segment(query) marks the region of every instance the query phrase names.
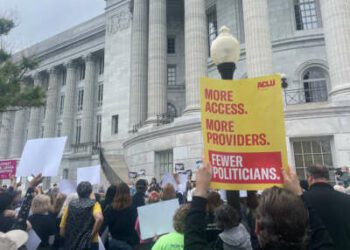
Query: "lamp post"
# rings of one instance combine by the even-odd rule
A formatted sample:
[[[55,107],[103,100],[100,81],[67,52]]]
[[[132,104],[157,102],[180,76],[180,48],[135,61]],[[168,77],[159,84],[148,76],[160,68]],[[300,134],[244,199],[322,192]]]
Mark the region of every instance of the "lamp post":
[[[222,26],[219,31],[219,35],[217,37],[212,43],[210,50],[212,60],[216,64],[219,71],[222,79],[227,80],[232,80],[234,72],[236,68],[236,64],[240,57],[240,45],[237,39],[233,37],[231,33],[229,28],[225,26]],[[226,191],[227,199],[228,204],[235,208],[239,212],[240,210],[239,191]]]

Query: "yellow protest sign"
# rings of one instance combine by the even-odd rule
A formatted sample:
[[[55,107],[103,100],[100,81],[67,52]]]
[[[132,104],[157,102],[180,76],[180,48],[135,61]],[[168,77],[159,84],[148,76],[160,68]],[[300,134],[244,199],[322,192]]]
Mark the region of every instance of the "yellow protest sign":
[[[275,185],[280,187],[283,182],[282,171],[283,167],[287,168],[287,159],[284,120],[282,100],[281,80],[279,74],[257,78],[238,80],[225,80],[205,78],[201,79],[201,111],[202,127],[205,155],[206,160],[212,163],[212,188],[231,190],[261,190]]]

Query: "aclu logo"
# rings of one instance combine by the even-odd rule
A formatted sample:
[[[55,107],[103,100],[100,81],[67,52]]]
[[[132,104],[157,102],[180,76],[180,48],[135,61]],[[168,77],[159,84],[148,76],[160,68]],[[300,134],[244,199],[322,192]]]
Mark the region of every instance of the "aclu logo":
[[[262,81],[258,82],[257,87],[259,89],[267,89],[267,88],[275,86],[275,80],[273,79],[271,80]]]

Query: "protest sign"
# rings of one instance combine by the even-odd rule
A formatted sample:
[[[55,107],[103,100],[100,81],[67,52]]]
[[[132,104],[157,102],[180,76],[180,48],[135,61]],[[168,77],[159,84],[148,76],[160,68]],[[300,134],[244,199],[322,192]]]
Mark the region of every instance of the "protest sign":
[[[87,181],[91,183],[92,185],[96,185],[100,184],[100,172],[101,168],[100,165],[96,165],[98,166],[94,166],[79,168],[77,170],[77,184],[78,184],[83,181]]]
[[[36,250],[40,244],[41,242],[41,240],[34,230],[30,230],[28,233],[28,240],[25,245],[26,247],[26,249],[31,250]]]
[[[76,188],[77,186],[76,182],[71,180],[64,179],[62,180],[61,180],[59,184],[59,188],[60,192],[65,194],[66,195],[70,195],[68,194],[74,193],[76,192]]]
[[[212,165],[212,188],[231,190],[255,190],[268,188],[274,185],[281,186],[283,182],[281,171],[283,167],[287,167],[287,160],[283,111],[280,76],[274,75],[257,78],[233,81],[205,78],[201,79],[201,115],[205,157]]]
[[[162,178],[160,183],[163,188],[166,184],[170,184],[175,188],[173,189],[177,190],[177,185],[178,185],[174,176],[172,173],[166,173]]]
[[[20,176],[24,177],[28,176],[35,175],[42,173],[43,176],[48,177],[53,176],[57,176],[59,168],[63,154],[66,141],[68,137],[61,137],[59,138],[45,138],[29,140],[26,142],[17,170],[16,176]]]
[[[9,179],[16,174],[16,167],[17,161],[15,160],[1,160],[0,163],[0,180]]]
[[[173,217],[177,208],[179,207],[178,199],[172,199],[174,200],[164,201],[144,206],[139,207],[137,208],[138,212],[139,219],[140,225],[141,239],[143,240],[157,236],[174,231],[173,226]]]

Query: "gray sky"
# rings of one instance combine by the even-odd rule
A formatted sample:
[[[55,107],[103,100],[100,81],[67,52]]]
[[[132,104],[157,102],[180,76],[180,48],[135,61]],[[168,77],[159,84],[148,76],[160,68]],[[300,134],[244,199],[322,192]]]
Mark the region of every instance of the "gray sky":
[[[105,0],[0,0],[0,16],[14,17],[17,27],[12,30],[5,41],[7,48],[14,52],[20,50],[36,43],[92,18],[104,12],[105,4]]]

